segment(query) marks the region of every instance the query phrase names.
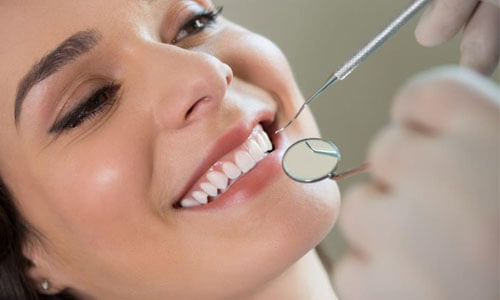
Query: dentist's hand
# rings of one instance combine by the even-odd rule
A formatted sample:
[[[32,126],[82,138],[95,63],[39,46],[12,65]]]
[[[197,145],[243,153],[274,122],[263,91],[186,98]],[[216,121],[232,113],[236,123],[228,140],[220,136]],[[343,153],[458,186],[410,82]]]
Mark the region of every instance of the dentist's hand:
[[[464,27],[464,33],[461,42],[461,64],[472,68],[486,75],[491,74],[498,64],[500,47],[500,0],[433,0],[429,8],[424,13],[416,30],[416,35],[418,42],[425,46],[436,46],[452,38]]]
[[[373,181],[350,190],[344,198],[339,222],[344,235],[353,249],[335,268],[334,284],[341,300],[370,299],[498,299],[499,207],[499,188],[500,91],[494,83],[465,70],[445,69],[411,83],[401,90],[393,106],[392,123],[374,141],[369,156]]]

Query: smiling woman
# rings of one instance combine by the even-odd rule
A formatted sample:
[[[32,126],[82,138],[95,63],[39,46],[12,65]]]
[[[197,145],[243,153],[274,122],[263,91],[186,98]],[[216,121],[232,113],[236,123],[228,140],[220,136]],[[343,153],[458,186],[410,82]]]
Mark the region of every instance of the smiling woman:
[[[285,133],[278,136],[272,134],[284,121],[290,119],[303,100],[284,55],[272,42],[221,17],[221,10],[208,0],[167,0],[159,1],[115,0],[57,1],[0,1],[1,54],[0,147],[0,237],[0,299],[243,299],[330,299],[335,297],[327,276],[314,249],[332,227],[338,213],[339,191],[334,181],[305,186],[290,180],[281,170],[280,162],[285,149],[297,139],[320,135],[309,111]]]

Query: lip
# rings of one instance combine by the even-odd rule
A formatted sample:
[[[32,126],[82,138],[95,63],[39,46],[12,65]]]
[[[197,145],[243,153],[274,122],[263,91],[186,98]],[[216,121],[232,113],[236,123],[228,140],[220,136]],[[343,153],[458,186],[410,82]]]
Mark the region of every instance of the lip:
[[[282,174],[281,159],[285,151],[287,142],[283,134],[272,134],[270,137],[274,147],[273,151],[269,154],[251,170],[240,178],[226,191],[215,200],[203,205],[187,208],[180,208],[181,211],[204,211],[217,210],[239,205],[247,200],[252,198],[259,194],[263,189],[271,184]],[[264,126],[265,131],[274,133],[278,128],[277,122]]]
[[[182,188],[180,193],[175,198],[171,206],[175,208],[195,183],[208,171],[210,167],[223,157],[226,154],[230,152],[245,142],[250,135],[254,127],[258,124],[262,124],[266,132],[271,132],[266,130],[274,126],[276,113],[269,110],[263,110],[256,114],[255,118],[248,120],[241,120],[230,129],[219,137],[207,156]],[[219,200],[212,202],[218,202]],[[208,204],[202,206],[208,206]]]

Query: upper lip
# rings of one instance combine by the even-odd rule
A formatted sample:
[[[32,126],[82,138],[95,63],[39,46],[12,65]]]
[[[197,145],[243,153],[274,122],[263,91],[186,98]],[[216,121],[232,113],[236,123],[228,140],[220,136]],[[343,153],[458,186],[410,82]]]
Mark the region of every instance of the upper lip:
[[[265,131],[269,133],[269,128],[274,128],[276,113],[269,110],[263,110],[257,114],[251,119],[240,120],[218,138],[211,149],[201,163],[192,174],[189,179],[183,186],[179,194],[174,199],[173,206],[180,202],[195,183],[199,180],[201,176],[207,172],[210,167],[228,153],[245,142],[250,135],[254,127],[258,124],[262,124]]]

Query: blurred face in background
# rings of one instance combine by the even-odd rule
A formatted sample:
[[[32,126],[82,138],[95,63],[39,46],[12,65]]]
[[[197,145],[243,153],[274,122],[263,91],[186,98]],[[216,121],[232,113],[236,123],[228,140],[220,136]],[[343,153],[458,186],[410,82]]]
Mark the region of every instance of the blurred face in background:
[[[29,274],[35,279],[48,277],[57,288],[70,288],[82,295],[102,299],[205,299],[234,298],[248,295],[280,274],[321,241],[332,226],[338,212],[339,194],[337,184],[331,181],[307,185],[292,182],[281,170],[281,158],[286,147],[299,138],[319,134],[309,111],[283,135],[272,134],[292,116],[303,101],[285,57],[272,42],[218,16],[218,10],[211,1],[143,0],[26,1],[0,2],[1,61],[0,80],[0,173],[14,195],[21,214],[40,234],[26,250],[26,254],[36,265]],[[207,200],[209,204],[193,206],[196,199]],[[274,150],[266,149],[266,134]]]

